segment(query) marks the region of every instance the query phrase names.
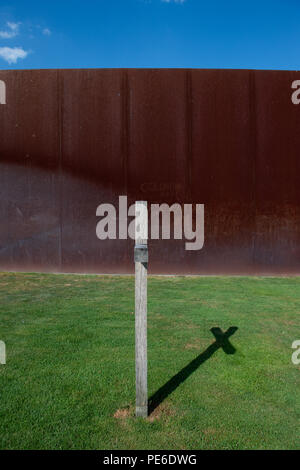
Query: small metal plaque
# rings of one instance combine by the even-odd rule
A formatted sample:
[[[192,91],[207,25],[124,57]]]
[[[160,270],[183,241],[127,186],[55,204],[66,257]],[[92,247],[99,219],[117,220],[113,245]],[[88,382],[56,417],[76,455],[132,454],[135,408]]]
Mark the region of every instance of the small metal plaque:
[[[148,263],[148,246],[146,245],[136,245],[134,248],[134,260],[135,262]]]

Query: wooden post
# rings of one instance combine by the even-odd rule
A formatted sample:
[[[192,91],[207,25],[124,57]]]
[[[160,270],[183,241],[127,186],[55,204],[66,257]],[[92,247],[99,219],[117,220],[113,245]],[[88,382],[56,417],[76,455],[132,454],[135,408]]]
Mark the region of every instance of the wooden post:
[[[135,247],[134,251],[135,269],[135,346],[136,368],[136,417],[148,417],[148,412],[147,374],[147,281],[148,259],[148,249],[147,245],[148,233],[148,223],[147,202],[143,201],[137,201],[135,207],[136,216],[135,229]]]
[[[0,80],[0,104],[6,104],[6,85],[4,81]]]
[[[5,365],[6,363],[6,347],[4,341],[1,340],[0,343],[0,364],[1,364]]]

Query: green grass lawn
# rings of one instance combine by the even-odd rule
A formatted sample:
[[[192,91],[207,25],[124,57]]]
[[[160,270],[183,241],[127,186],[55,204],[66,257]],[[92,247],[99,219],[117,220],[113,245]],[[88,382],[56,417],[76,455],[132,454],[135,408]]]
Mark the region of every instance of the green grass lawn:
[[[0,275],[0,340],[6,341],[7,365],[0,365],[0,448],[6,449],[300,449],[299,425],[300,421],[300,367],[291,363],[292,342],[300,337],[300,278],[150,277],[148,285],[148,383],[153,411],[147,420],[134,418],[135,393],[134,332],[134,277],[20,274],[5,273]],[[226,331],[231,327],[238,328],[221,348],[210,330],[215,327]]]

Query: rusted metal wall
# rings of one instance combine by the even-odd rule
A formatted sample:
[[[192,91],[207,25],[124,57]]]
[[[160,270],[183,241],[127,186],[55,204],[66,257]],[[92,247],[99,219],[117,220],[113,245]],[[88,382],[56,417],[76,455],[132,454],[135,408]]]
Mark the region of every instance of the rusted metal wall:
[[[129,240],[99,241],[96,236],[96,207],[103,202],[118,205],[118,195],[128,195],[129,203],[142,199],[152,203],[205,203],[205,245],[201,251],[185,251],[185,240],[150,240],[150,273],[228,274],[300,274],[300,108],[291,102],[291,83],[300,78],[299,72],[222,70],[98,70],[0,71],[0,79],[6,83],[6,104],[0,104],[0,270],[103,273],[125,273],[133,271],[133,242]]]

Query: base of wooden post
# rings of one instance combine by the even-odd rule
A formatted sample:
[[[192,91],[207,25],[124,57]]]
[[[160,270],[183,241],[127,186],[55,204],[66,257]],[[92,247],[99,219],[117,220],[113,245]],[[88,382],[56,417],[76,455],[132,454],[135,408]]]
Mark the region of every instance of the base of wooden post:
[[[146,406],[137,406],[136,409],[136,417],[144,417],[144,418],[148,416],[148,407]]]

